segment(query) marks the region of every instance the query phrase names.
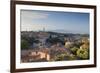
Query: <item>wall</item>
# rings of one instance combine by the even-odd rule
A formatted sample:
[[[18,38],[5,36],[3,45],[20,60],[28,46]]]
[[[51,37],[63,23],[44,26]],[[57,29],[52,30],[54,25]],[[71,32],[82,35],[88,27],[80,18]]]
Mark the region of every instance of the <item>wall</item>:
[[[0,73],[10,73],[9,68],[10,70],[10,0],[0,0]],[[91,68],[77,69],[61,70],[47,71],[35,72],[33,73],[56,73],[56,72],[58,73],[62,72],[63,73],[99,73],[100,71],[100,60],[99,55],[100,55],[99,51],[100,53],[100,47],[99,45],[100,41],[100,37],[99,39],[100,35],[99,33],[100,29],[100,19],[99,21],[100,17],[100,0],[33,0],[36,1],[42,1],[49,2],[64,3],[83,4],[88,4],[97,5],[97,28],[98,30],[97,31],[98,35],[97,44],[98,42],[97,47],[97,62],[98,60],[97,64],[97,68]],[[34,72],[30,72],[31,73],[32,73]]]

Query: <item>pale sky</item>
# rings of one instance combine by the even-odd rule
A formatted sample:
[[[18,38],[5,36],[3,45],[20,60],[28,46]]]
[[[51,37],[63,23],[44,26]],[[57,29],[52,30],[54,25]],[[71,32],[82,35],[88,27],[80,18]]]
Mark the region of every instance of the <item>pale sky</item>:
[[[47,11],[31,10],[21,10],[21,31],[38,31],[43,30],[44,27],[46,31],[54,31],[54,30],[58,31],[62,30],[60,31],[75,33],[89,33],[89,13],[82,13],[76,12],[78,13],[74,12],[61,12],[51,11]]]

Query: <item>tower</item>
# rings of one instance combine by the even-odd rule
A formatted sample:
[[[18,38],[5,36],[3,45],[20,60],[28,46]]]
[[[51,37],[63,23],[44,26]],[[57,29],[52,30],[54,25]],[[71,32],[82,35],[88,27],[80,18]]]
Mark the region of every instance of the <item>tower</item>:
[[[43,32],[45,32],[45,27],[43,27]]]

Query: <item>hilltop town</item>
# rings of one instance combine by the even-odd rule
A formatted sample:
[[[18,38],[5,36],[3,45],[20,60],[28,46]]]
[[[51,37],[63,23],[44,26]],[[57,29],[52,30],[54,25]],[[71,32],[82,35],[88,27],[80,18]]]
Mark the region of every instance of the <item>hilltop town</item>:
[[[89,34],[79,34],[67,33],[63,33],[48,31],[21,31],[21,62],[45,62],[60,61],[78,60],[84,60],[89,59]]]

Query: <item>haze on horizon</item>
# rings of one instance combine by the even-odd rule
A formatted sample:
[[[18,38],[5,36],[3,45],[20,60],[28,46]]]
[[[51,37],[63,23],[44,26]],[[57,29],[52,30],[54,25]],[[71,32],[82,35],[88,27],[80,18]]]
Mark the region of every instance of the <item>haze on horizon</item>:
[[[89,34],[89,13],[85,13],[73,12],[61,12],[51,11],[47,11],[31,10],[21,10],[21,23],[20,21],[21,25],[21,31],[42,31],[45,27],[45,31],[54,31],[70,33],[78,33],[85,34]]]

